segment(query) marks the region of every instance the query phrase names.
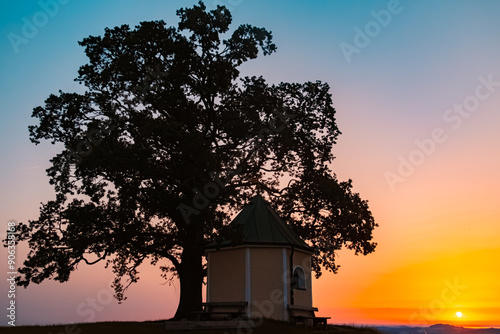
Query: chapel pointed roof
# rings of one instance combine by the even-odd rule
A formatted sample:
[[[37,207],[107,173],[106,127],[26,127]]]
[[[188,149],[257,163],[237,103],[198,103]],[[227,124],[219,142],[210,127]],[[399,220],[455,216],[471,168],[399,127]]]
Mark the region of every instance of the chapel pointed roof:
[[[242,240],[237,243],[239,245],[276,245],[291,246],[308,251],[312,251],[312,248],[305,243],[278,215],[268,202],[262,196],[258,195],[251,199],[248,205],[244,207],[242,211],[234,218],[230,225],[239,229],[243,232]],[[218,246],[225,246],[233,243],[227,241]],[[206,248],[215,248],[213,242]]]

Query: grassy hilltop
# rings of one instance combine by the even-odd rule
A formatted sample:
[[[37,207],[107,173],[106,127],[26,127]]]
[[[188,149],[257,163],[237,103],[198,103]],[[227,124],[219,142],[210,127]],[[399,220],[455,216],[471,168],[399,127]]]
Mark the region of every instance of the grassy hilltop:
[[[38,326],[30,326],[4,327],[0,328],[0,332],[7,334],[13,333],[20,334],[114,334],[162,334],[177,333],[174,331],[166,331],[164,328],[164,321],[156,321],[152,322],[106,322],[64,325]],[[366,327],[355,327],[347,326],[329,325],[327,329],[315,328],[306,328],[302,326],[296,326],[285,322],[266,320],[261,326],[253,329],[243,329],[241,333],[248,334],[273,334],[277,333],[302,334],[317,334],[321,333],[344,334],[381,334],[378,330]],[[184,332],[191,334],[217,334],[232,333],[228,330],[198,330],[194,331]]]

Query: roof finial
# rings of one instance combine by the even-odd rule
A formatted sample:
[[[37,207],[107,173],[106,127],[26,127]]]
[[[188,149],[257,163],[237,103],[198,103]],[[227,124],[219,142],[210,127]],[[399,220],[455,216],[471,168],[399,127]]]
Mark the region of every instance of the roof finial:
[[[252,183],[256,185],[257,195],[260,195],[261,194],[262,186],[261,182],[260,182],[259,178],[253,178],[249,181]]]

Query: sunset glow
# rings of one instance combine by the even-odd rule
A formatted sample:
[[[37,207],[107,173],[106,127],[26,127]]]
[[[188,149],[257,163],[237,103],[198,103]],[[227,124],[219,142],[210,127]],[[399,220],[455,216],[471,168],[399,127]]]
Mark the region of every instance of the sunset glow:
[[[242,75],[261,75],[271,83],[321,80],[330,84],[340,135],[334,150],[336,158],[331,166],[340,181],[352,179],[354,190],[367,200],[377,223],[373,240],[379,244],[373,254],[355,256],[353,250],[338,251],[339,272],[335,275],[323,269],[322,277],[313,280],[313,305],[319,309],[318,316],[330,317],[333,324],[431,325],[440,323],[468,327],[500,327],[500,176],[500,19],[500,1],[398,0],[400,10],[371,37],[356,37],[356,33],[375,19],[371,11],[388,10],[388,1],[323,0],[319,1],[208,0],[204,3],[212,10],[218,4],[226,4],[233,15],[234,26],[247,23],[271,30],[278,49],[275,54],[250,61],[240,68]],[[23,23],[42,10],[37,0],[5,3],[1,15],[1,95],[0,150],[2,154],[0,216],[3,240],[8,221],[24,222],[38,218],[40,203],[53,199],[54,192],[45,171],[61,148],[46,142],[36,146],[29,142],[27,127],[35,121],[30,117],[34,107],[41,105],[51,93],[81,91],[84,87],[73,81],[80,66],[88,62],[77,42],[90,35],[103,35],[104,28],[125,24],[133,26],[142,21],[163,19],[170,25],[177,25],[176,9],[194,5],[199,0],[167,1],[66,1],[45,25],[15,49],[7,36],[12,32],[22,35]],[[177,279],[167,283],[161,278],[160,265],[152,266],[147,262],[139,268],[140,280],[127,291],[128,299],[120,305],[111,297],[110,283],[114,276],[109,267],[81,265],[66,284],[50,281],[17,290],[18,324],[72,323],[90,321],[156,320],[170,318],[176,310],[180,288]],[[7,305],[7,281],[0,283],[1,305]],[[19,267],[28,252],[27,245],[19,245],[17,254]],[[6,251],[2,248],[0,270],[7,272]],[[343,42],[357,49],[348,56],[342,50]],[[91,305],[93,300],[99,301],[96,308]],[[2,312],[2,327],[7,322]]]

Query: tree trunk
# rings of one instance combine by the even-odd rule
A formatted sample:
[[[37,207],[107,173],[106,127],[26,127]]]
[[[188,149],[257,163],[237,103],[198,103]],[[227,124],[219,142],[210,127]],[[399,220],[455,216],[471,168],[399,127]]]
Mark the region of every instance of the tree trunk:
[[[203,275],[202,258],[203,250],[200,248],[185,247],[181,256],[181,261],[178,272],[180,284],[180,298],[177,310],[173,320],[180,320],[186,318],[194,311],[201,311],[202,307],[202,295]]]

